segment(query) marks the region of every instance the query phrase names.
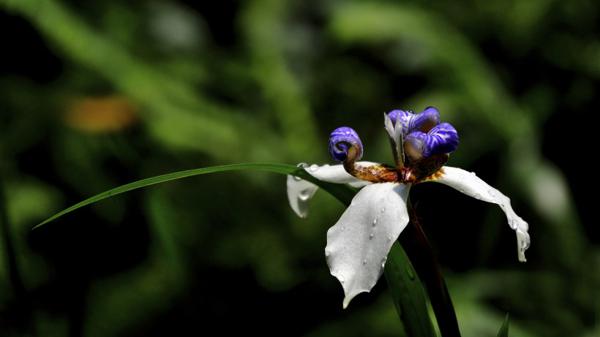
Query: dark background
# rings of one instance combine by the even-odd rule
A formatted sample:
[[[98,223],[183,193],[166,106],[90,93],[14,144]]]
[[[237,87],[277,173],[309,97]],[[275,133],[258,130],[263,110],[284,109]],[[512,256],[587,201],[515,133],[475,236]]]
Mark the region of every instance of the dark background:
[[[182,169],[248,161],[327,163],[326,136],[339,125],[355,127],[363,139],[366,160],[391,162],[381,113],[398,107],[419,111],[432,104],[460,131],[461,145],[448,164],[471,170],[510,196],[517,212],[530,223],[532,242],[526,265],[517,263],[513,234],[500,210],[437,184],[415,186],[411,196],[446,275],[464,336],[494,336],[506,312],[511,314],[511,336],[595,336],[599,335],[600,234],[593,216],[596,185],[594,142],[600,68],[600,4],[594,1],[371,1],[286,1],[264,0],[206,2],[182,1],[0,1],[0,166],[8,224],[4,230],[0,263],[0,336],[132,336],[262,334],[293,336],[402,336],[403,332],[384,282],[380,282],[371,294],[358,296],[347,311],[341,310],[342,290],[328,271],[323,254],[326,232],[344,208],[323,191],[316,196],[308,219],[297,219],[287,205],[284,177],[259,173],[231,173],[191,178],[127,194],[78,211],[33,232],[30,228],[55,212],[103,190],[141,178]]]

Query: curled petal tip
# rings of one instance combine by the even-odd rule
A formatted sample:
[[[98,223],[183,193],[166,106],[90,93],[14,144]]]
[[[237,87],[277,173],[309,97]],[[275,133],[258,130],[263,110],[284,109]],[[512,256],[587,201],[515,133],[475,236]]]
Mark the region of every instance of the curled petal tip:
[[[530,242],[530,237],[528,233],[520,228],[517,228],[516,231],[517,241],[518,253],[518,257],[520,262],[526,262],[527,260],[525,256],[525,251],[529,248]]]
[[[333,159],[339,161],[345,161],[348,157],[351,151],[352,150],[356,152],[353,156],[352,160],[358,160],[362,157],[363,151],[363,145],[357,132],[353,129],[349,127],[339,127],[331,132],[329,140],[329,152]]]
[[[347,308],[352,300],[356,295],[351,295],[353,296],[347,295],[349,296],[345,296],[342,305],[343,309],[347,309]]]
[[[427,132],[439,124],[441,119],[439,111],[434,107],[430,106],[420,113],[415,115],[411,119],[408,127],[409,131],[408,132],[418,131]]]

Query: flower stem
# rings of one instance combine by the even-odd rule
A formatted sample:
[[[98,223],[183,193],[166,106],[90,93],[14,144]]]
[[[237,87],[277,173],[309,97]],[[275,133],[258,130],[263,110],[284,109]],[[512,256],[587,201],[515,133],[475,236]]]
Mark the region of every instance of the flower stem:
[[[409,202],[408,206],[410,214],[410,223],[405,229],[400,237],[400,243],[405,250],[415,269],[419,277],[423,282],[428,294],[442,337],[461,337],[456,314],[450,296],[437,259],[421,226],[415,212]]]

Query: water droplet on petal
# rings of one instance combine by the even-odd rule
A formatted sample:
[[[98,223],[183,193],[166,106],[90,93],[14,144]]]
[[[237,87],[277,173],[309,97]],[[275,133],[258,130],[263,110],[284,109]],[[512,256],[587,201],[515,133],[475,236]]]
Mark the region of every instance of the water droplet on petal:
[[[310,197],[310,191],[308,190],[303,190],[299,192],[298,198],[302,201],[307,201]]]
[[[375,218],[372,223],[372,226],[375,227],[377,223],[377,218]]]
[[[317,171],[319,168],[319,166],[315,164],[312,164],[308,169],[308,171],[313,172]]]
[[[365,259],[363,259],[362,264],[365,265],[367,264],[367,260]]]
[[[381,267],[384,268],[385,268],[386,260],[387,262],[387,257],[383,257],[381,261]]]
[[[293,179],[296,181],[300,181],[303,179],[297,176],[293,176]]]
[[[374,238],[374,233],[370,233],[369,238],[370,240]]]
[[[382,207],[380,210],[381,213],[384,213],[385,211],[385,207]]]

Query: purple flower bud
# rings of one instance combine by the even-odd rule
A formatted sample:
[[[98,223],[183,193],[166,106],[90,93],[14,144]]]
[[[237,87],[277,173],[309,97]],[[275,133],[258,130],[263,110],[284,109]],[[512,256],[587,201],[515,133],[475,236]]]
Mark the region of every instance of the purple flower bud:
[[[409,122],[413,115],[414,115],[413,112],[396,109],[398,110],[393,110],[387,113],[392,122],[395,127],[397,120],[400,120],[400,122],[405,128],[408,127]]]
[[[416,131],[421,131],[426,133],[434,127],[440,123],[440,114],[438,110],[434,107],[427,107],[424,111],[418,114],[413,115],[408,124],[408,133]]]
[[[332,131],[330,135],[329,142],[329,151],[334,160],[341,161],[345,161],[348,157],[349,150],[353,147],[358,151],[357,155],[352,160],[358,160],[362,157],[363,151],[363,146],[361,141],[356,131],[349,127],[340,127]]]
[[[413,162],[418,161],[424,157],[424,154],[428,137],[430,137],[427,134],[420,131],[415,131],[406,136],[404,140],[404,151],[406,156]]]
[[[416,114],[410,111],[398,110],[393,110],[388,113],[388,116],[392,122],[395,128],[398,120],[402,128],[402,134],[405,136],[415,131],[421,131],[426,133],[440,123],[440,112],[434,107],[427,107],[423,112]]]
[[[436,154],[440,154],[453,152],[457,148],[459,141],[458,133],[452,125],[448,123],[441,123],[430,129],[429,132],[425,133],[421,131],[415,131],[409,134],[405,139],[405,144],[404,146],[406,154],[412,161],[416,161],[422,158],[426,158]]]
[[[447,123],[441,123],[431,129],[427,134],[431,137],[427,143],[426,151],[424,153],[425,156],[429,156],[434,154],[449,153],[455,151],[458,146],[459,142],[459,137],[457,131],[451,124]]]

